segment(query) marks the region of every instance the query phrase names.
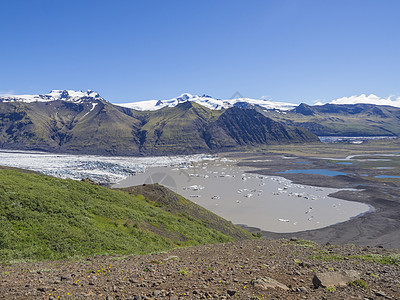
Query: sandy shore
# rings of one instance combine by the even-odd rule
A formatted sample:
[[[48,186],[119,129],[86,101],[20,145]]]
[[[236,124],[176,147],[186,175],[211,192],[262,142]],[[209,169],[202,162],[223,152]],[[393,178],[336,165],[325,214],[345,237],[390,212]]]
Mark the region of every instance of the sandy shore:
[[[254,233],[259,232],[266,238],[289,238],[293,236],[314,241],[320,243],[327,243],[344,244],[351,243],[359,245],[380,246],[387,248],[400,248],[400,188],[392,182],[381,182],[368,179],[368,172],[375,172],[367,169],[357,170],[353,165],[328,166],[348,174],[347,175],[327,176],[312,174],[298,174],[282,173],[278,175],[300,184],[336,188],[351,188],[355,191],[342,191],[329,195],[340,199],[364,203],[376,208],[371,212],[347,221],[316,230],[310,230],[293,233],[274,233],[243,225],[242,227]],[[253,173],[265,175],[276,175],[276,172],[283,172],[287,170],[304,168],[305,163],[309,169],[327,168],[325,160],[303,157],[284,157],[280,155],[268,153],[250,154],[236,154],[228,155],[241,160],[237,165],[257,168]]]

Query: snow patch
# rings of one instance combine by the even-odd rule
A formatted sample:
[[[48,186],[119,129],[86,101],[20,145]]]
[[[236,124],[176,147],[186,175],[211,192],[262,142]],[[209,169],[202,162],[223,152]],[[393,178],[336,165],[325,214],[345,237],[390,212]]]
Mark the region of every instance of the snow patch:
[[[83,118],[95,109],[95,107],[99,104],[97,103],[92,103],[92,107],[89,112],[88,112],[84,115],[81,117]]]

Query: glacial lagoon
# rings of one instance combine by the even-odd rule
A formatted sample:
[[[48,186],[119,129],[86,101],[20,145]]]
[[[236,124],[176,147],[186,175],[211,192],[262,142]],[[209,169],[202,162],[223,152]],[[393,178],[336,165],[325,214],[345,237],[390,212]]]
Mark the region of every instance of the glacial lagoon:
[[[245,172],[253,169],[236,166],[234,161],[223,159],[198,162],[185,167],[150,167],[144,173],[131,176],[115,185],[116,188],[120,188],[143,184],[158,183],[166,186],[181,195],[236,224],[242,224],[268,231],[277,232],[293,232],[316,229],[342,222],[369,211],[371,208],[366,204],[342,200],[327,196],[339,189],[317,187],[295,184],[284,178],[277,176],[265,176]]]
[[[236,166],[236,161],[215,156],[203,155],[152,157],[111,157],[88,155],[57,154],[27,151],[4,151],[0,152],[0,164],[15,167],[37,171],[48,175],[79,180],[85,178],[89,178],[97,182],[114,183],[113,187],[124,187],[149,183],[160,183],[194,202],[231,221],[236,224],[243,224],[274,232],[295,232],[304,230],[317,229],[348,220],[361,214],[368,212],[371,208],[366,204],[341,200],[327,195],[338,191],[338,189],[314,187],[297,184],[278,176],[265,176],[245,172],[253,169]]]

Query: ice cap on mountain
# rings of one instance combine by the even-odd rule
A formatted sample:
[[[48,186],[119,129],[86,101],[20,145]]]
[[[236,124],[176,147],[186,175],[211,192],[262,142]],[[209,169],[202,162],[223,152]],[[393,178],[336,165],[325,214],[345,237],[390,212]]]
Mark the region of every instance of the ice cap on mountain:
[[[94,99],[97,100],[103,100],[98,93],[91,90],[85,92],[81,91],[67,90],[51,90],[49,94],[31,95],[11,95],[0,97],[0,102],[46,102],[60,100],[66,101],[70,101],[78,103],[85,101],[89,101]]]
[[[222,99],[215,99],[208,95],[204,93],[202,96],[194,95],[188,93],[184,93],[177,97],[167,100],[151,100],[128,103],[116,104],[121,106],[143,111],[148,111],[157,110],[166,107],[173,107],[183,102],[190,101],[195,102],[201,105],[214,110],[218,110],[236,106],[236,107],[249,108],[256,106],[260,106],[267,109],[290,110],[297,106],[296,104],[279,102],[275,102],[267,100],[261,99],[259,100],[247,98],[241,98],[221,100]]]

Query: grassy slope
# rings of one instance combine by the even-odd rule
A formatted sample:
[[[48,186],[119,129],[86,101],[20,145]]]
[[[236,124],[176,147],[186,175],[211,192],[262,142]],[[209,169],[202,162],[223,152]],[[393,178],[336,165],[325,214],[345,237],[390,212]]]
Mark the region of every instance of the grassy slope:
[[[165,210],[179,216],[183,216],[190,219],[197,219],[202,220],[202,223],[207,226],[218,230],[227,235],[232,236],[238,239],[245,239],[250,237],[250,234],[246,231],[239,228],[228,221],[213,213],[190,201],[185,198],[158,184],[151,184],[149,185],[145,185],[126,188],[122,189],[124,191],[136,196],[141,195],[145,196],[149,201],[157,206],[159,206]]]
[[[59,259],[75,256],[118,253],[123,254],[138,254],[166,250],[179,246],[232,241],[234,237],[221,233],[202,220],[184,215],[174,215],[147,201],[140,195],[134,196],[124,192],[113,190],[83,182],[59,179],[37,174],[28,174],[8,169],[0,169],[0,261],[39,259]]]

